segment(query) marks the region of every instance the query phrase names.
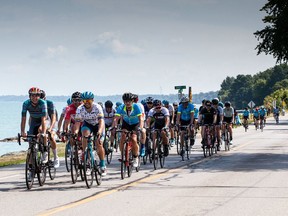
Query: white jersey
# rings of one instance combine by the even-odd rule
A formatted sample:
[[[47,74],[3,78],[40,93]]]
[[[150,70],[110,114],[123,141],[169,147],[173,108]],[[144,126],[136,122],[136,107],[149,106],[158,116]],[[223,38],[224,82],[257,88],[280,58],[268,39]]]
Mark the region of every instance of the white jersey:
[[[93,103],[91,112],[87,112],[86,108],[85,108],[84,104],[81,105],[77,108],[76,113],[75,120],[79,122],[79,121],[82,122],[84,121],[94,126],[98,124],[100,119],[103,119],[104,116],[102,107],[98,104],[97,103]]]
[[[169,115],[172,116],[173,111],[174,113],[174,108],[170,103],[168,106]]]
[[[234,113],[234,111],[233,107],[228,107],[230,108],[225,107],[223,110],[224,117],[228,117],[229,118],[233,117]]]
[[[104,109],[103,109],[104,117],[105,125],[110,126],[112,125],[114,116],[116,112],[113,108],[112,110],[109,114],[104,107]]]

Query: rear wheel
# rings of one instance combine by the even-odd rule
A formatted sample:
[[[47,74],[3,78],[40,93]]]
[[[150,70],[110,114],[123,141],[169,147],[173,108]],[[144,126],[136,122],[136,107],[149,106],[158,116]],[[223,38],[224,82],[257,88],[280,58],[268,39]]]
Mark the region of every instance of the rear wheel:
[[[133,155],[131,146],[129,146],[128,156],[127,159],[128,159],[127,168],[128,177],[130,177],[132,175],[133,165]],[[138,163],[140,163],[139,160]],[[130,143],[129,145],[131,145]]]
[[[50,147],[48,147],[48,168],[49,176],[51,180],[54,180],[56,175],[56,168],[54,166],[54,161],[51,160],[51,154]]]
[[[152,157],[154,169],[156,170],[158,165],[159,154],[158,149],[159,151],[158,145],[159,147],[159,141],[157,138],[156,142],[156,146],[154,150],[153,149]]]
[[[160,164],[161,168],[163,168],[165,164],[164,148],[164,147],[162,143],[159,145],[159,152],[158,150],[159,154]]]
[[[35,157],[33,157],[30,149],[29,149],[26,157],[25,174],[26,185],[29,190],[32,188],[34,182],[35,174],[35,168],[36,168],[35,166],[36,162]]]
[[[121,153],[121,179],[124,179],[126,175],[127,170],[126,161],[125,155],[126,153],[126,149],[128,144],[126,143],[124,143],[124,147]]]
[[[102,177],[100,169],[100,167],[97,162],[97,160],[94,160],[94,164],[95,178],[97,185],[100,185],[102,182]]]
[[[70,156],[72,153],[71,148],[70,141],[68,141],[65,147],[65,163],[67,172],[70,172],[70,166],[71,168],[70,162],[71,164]]]
[[[71,149],[70,166],[71,175],[72,183],[75,184],[77,180],[78,176],[79,159],[78,154],[77,147],[75,146],[72,148]]]

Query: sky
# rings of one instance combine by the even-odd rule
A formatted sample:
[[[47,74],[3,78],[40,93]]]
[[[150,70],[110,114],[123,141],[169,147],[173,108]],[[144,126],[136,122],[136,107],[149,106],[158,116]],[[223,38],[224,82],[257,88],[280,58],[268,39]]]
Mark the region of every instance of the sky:
[[[177,93],[173,86],[184,85],[191,86],[193,93],[207,92],[220,90],[222,81],[228,76],[236,76],[240,74],[255,74],[275,66],[276,61],[273,57],[262,54],[257,56],[256,46],[258,42],[253,33],[264,28],[262,19],[266,14],[260,10],[268,0],[132,0],[0,0],[0,77],[0,95],[26,95],[30,87],[35,86],[45,90],[47,95],[70,95],[76,91],[92,91],[95,95],[104,96],[122,94],[128,91],[139,94],[172,94]]]

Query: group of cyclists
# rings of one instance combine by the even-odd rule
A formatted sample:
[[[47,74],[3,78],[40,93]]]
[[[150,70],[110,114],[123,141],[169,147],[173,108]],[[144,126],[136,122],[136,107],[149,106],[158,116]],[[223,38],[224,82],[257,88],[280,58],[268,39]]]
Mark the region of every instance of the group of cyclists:
[[[114,104],[109,99],[103,105],[94,101],[94,94],[88,91],[84,92],[74,92],[67,101],[67,105],[63,109],[59,119],[53,102],[46,99],[45,91],[36,87],[31,87],[28,92],[30,98],[23,103],[21,127],[21,135],[26,136],[25,128],[27,110],[30,114],[28,134],[44,136],[44,146],[47,139],[51,139],[50,141],[54,156],[54,168],[59,167],[59,158],[57,154],[56,142],[54,136],[69,133],[77,137],[86,137],[93,133],[97,137],[96,144],[97,153],[100,160],[99,162],[102,177],[107,174],[107,169],[105,161],[105,154],[114,151],[114,145],[104,146],[103,143],[106,130],[111,131],[110,143],[114,143],[116,130],[120,125],[122,131],[133,131],[131,138],[132,143],[133,163],[133,167],[139,167],[139,155],[143,157],[148,151],[153,154],[156,143],[156,135],[155,130],[161,130],[161,135],[165,157],[169,156],[169,149],[175,145],[175,143],[183,147],[184,143],[184,133],[188,134],[189,144],[191,148],[195,143],[195,134],[201,126],[202,148],[204,144],[205,128],[208,125],[213,125],[215,129],[215,144],[220,151],[221,137],[221,131],[223,131],[224,123],[229,125],[228,129],[230,133],[230,144],[232,144],[232,124],[234,120],[234,110],[229,101],[223,103],[217,98],[202,101],[202,106],[198,108],[190,102],[189,98],[185,96],[181,98],[180,102],[175,102],[171,104],[166,100],[161,100],[149,97],[138,103],[138,95],[128,92],[122,95],[122,102],[117,102],[114,110]],[[123,151],[123,144],[126,138],[126,133],[122,132],[119,141],[119,150]],[[81,139],[83,152],[87,145],[87,139]],[[151,138],[152,142],[152,147],[148,149],[146,140]],[[70,139],[69,145],[75,145],[75,139]],[[47,160],[47,153],[44,153],[42,160]],[[180,156],[186,152],[181,147]],[[47,130],[53,136],[46,137]],[[81,157],[83,161],[84,156],[82,151]],[[180,137],[176,143],[176,136]]]

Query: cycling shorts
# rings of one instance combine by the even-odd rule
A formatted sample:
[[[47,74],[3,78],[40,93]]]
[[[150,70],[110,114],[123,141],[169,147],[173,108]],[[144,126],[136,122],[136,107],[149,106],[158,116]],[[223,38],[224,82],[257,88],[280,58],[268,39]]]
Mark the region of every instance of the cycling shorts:
[[[122,125],[122,129],[125,129],[129,131],[134,131],[132,130],[137,131],[138,130],[138,126],[139,124],[138,123],[136,124],[129,125],[127,122],[123,121]]]
[[[180,118],[180,130],[183,131],[187,129],[183,127],[181,127],[182,126],[188,126],[190,124],[190,120],[186,121],[181,119]]]
[[[230,123],[234,123],[232,121],[232,117],[224,117],[223,120],[223,122]]]
[[[90,124],[85,121],[84,121],[82,126],[81,128],[81,132],[82,134],[84,130],[88,130],[95,135],[98,133],[99,125],[100,124],[92,125]],[[103,132],[102,135],[103,137],[105,134],[105,132]]]

